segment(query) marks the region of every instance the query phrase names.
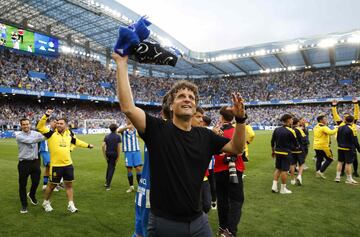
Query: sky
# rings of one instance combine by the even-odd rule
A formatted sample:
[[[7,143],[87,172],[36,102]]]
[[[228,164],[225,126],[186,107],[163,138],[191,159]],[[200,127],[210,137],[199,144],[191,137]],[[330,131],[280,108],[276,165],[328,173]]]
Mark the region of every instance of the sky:
[[[360,0],[116,0],[140,15],[148,15],[151,22],[172,36],[188,48],[195,51],[203,52],[219,50],[294,39],[337,32],[345,32],[356,29],[360,29]]]

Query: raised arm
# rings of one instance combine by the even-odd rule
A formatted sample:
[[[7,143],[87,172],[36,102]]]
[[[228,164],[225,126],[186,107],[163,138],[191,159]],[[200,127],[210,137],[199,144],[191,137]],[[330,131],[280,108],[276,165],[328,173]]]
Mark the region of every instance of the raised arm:
[[[354,121],[355,125],[356,123],[359,119],[359,106],[358,101],[356,97],[353,97],[352,101],[354,105]]]
[[[246,118],[244,101],[240,95],[240,93],[234,94],[236,93],[232,93],[232,97],[233,105],[229,110],[232,111],[233,115],[235,116],[236,122],[235,131],[231,140],[223,147],[221,151],[226,153],[239,154],[243,153],[244,148],[245,144],[245,122]]]
[[[128,66],[127,62],[128,60],[128,56],[122,57],[120,55],[113,53],[111,57],[115,60],[117,67],[116,75],[117,81],[117,94],[120,106],[122,112],[126,114],[126,115],[134,125],[137,130],[142,133],[145,132],[146,124],[146,119],[145,112],[141,109],[135,106],[130,85],[128,75]]]
[[[338,124],[336,125],[340,125],[342,122],[342,120],[339,114],[338,114],[336,106],[337,106],[337,102],[338,101],[334,100],[332,102],[332,108],[331,106],[332,114],[334,121]]]
[[[50,132],[50,130],[47,126],[46,128],[46,122],[50,115],[52,114],[53,110],[48,109],[45,113],[41,118],[36,127],[39,132],[43,134],[46,134]]]

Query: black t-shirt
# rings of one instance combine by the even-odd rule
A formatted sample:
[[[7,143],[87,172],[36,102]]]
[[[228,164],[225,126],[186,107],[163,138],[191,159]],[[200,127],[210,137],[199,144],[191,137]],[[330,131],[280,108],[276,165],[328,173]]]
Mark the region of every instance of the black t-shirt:
[[[224,145],[228,143],[229,139],[217,135],[206,128],[194,127],[189,131],[184,131],[176,127],[171,121],[167,122],[146,114],[146,129],[144,134],[139,134],[145,142],[149,153],[151,185],[150,192],[151,209],[154,214],[158,216],[178,221],[186,222],[191,221],[200,216],[202,212],[200,202],[200,195],[201,187],[204,176],[212,155],[218,153]]]
[[[104,141],[106,145],[106,154],[116,154],[116,156],[118,155],[117,152],[117,148],[119,143],[121,143],[121,137],[117,134],[112,132],[106,136],[105,135]]]

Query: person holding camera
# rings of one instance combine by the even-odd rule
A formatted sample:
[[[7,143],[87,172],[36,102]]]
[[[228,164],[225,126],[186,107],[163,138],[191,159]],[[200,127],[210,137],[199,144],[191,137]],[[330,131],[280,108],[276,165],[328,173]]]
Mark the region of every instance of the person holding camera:
[[[244,200],[244,195],[242,177],[243,172],[245,168],[243,160],[240,154],[236,155],[224,153],[215,156],[215,163],[214,170],[216,183],[217,205],[219,225],[218,235],[226,237],[229,236],[236,236],[237,232],[237,226],[240,221],[241,215],[241,211]],[[228,107],[222,107],[220,110],[220,120],[222,124],[221,130],[223,131],[223,136],[227,138],[231,138],[236,130],[232,125],[232,121],[234,117],[233,113],[226,108]]]

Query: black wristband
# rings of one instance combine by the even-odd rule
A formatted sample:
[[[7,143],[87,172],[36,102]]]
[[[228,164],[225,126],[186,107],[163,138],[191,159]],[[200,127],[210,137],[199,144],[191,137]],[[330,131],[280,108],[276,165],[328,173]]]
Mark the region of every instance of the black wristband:
[[[241,118],[235,116],[235,120],[237,124],[241,124],[245,123],[246,119],[248,118],[246,113],[245,116]]]

